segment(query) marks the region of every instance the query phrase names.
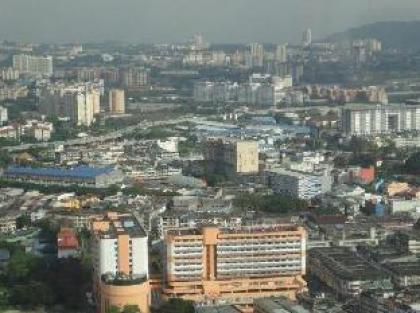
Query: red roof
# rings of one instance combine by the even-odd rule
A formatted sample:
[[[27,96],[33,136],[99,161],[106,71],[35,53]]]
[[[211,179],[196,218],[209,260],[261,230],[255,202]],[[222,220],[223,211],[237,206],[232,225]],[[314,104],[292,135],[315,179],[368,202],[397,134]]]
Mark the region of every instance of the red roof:
[[[65,228],[61,229],[57,236],[57,245],[59,249],[77,249],[79,245],[77,237],[73,229],[69,228]]]

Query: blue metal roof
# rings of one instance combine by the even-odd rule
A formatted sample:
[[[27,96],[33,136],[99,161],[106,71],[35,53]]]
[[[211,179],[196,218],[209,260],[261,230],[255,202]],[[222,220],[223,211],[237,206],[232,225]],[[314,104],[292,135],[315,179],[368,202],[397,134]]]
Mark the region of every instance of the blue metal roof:
[[[115,169],[112,167],[98,167],[80,166],[69,168],[50,167],[46,168],[18,167],[20,166],[11,166],[5,170],[4,175],[27,175],[42,176],[63,177],[86,178],[94,178],[100,175],[107,174],[113,171]]]

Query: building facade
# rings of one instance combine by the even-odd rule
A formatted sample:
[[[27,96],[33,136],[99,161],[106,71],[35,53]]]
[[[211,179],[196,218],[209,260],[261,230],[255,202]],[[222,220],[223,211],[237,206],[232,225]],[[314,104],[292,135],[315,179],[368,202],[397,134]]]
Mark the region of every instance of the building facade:
[[[255,141],[241,141],[217,139],[209,139],[204,145],[204,159],[213,163],[218,167],[222,167],[229,171],[237,174],[241,173],[244,174],[257,173],[259,170],[259,166],[258,143]]]
[[[358,297],[363,291],[372,290],[388,290],[392,289],[391,277],[385,272],[380,270],[347,247],[330,247],[326,248],[314,248],[308,251],[308,271],[312,274],[316,276],[333,290],[338,296],[347,297]]]
[[[100,90],[101,86],[94,84],[79,84],[77,85],[57,85],[47,86],[41,89],[40,94],[40,102],[39,109],[41,113],[47,116],[65,118],[69,118],[76,126],[91,126],[95,120],[95,114],[100,113]]]
[[[4,170],[2,176],[8,180],[51,185],[75,185],[93,187],[107,187],[111,185],[122,181],[123,175],[120,171],[112,167],[97,167],[79,166],[71,168],[49,167],[27,167],[11,166]]]
[[[280,225],[276,226],[259,226],[233,229],[221,228],[214,226],[207,226],[200,229],[176,230],[168,231],[165,236],[165,261],[166,271],[164,275],[164,296],[169,297],[178,297],[200,303],[215,304],[221,303],[228,304],[234,304],[245,309],[251,307],[255,298],[271,296],[285,296],[291,299],[295,298],[297,293],[305,288],[305,282],[302,278],[306,271],[306,233],[303,228],[292,225]]]
[[[148,69],[142,68],[122,68],[120,74],[121,84],[124,88],[134,90],[143,88],[148,85],[150,72]]]
[[[349,136],[355,136],[372,135],[392,133],[404,131],[411,131],[420,130],[420,105],[391,104],[387,105],[368,105],[350,104],[343,108],[342,113],[342,129],[343,133]]]
[[[148,259],[148,237],[134,216],[130,214],[119,214],[110,212],[103,217],[93,220],[91,227],[93,235],[92,246],[92,253],[94,257],[93,265],[94,269],[94,289],[97,303],[101,313],[106,313],[110,307],[115,306],[122,308],[126,305],[137,305],[141,313],[150,313],[150,308],[151,298],[149,282]]]
[[[320,172],[305,172],[280,169],[274,169],[268,173],[270,185],[274,192],[279,194],[290,195],[297,198],[304,199],[310,199],[327,192],[331,191],[332,181],[332,177],[327,170]]]
[[[310,311],[305,309],[304,307],[300,305],[295,302],[290,301],[289,299],[281,297],[268,297],[266,298],[262,298],[254,300],[254,313],[309,313]]]
[[[109,92],[109,110],[111,114],[124,114],[125,112],[125,94],[124,90],[120,89],[111,89]]]
[[[18,55],[13,55],[13,68],[24,74],[39,75],[51,76],[53,73],[53,60],[52,56],[35,56],[29,55],[22,54]]]

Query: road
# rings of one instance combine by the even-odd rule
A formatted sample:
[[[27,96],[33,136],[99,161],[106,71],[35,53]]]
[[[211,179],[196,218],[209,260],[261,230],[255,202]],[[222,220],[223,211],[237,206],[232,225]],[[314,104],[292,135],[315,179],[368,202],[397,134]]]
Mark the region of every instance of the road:
[[[175,124],[184,122],[201,123],[214,126],[221,124],[221,123],[212,122],[203,117],[195,117],[191,114],[181,118],[173,119],[164,119],[157,121],[148,121],[140,122],[139,124],[130,126],[114,131],[107,133],[106,135],[71,139],[64,141],[60,141],[48,142],[25,144],[14,146],[3,147],[3,149],[9,152],[17,152],[26,150],[30,148],[47,148],[52,146],[67,145],[67,146],[88,144],[96,142],[103,142],[119,138],[126,134],[130,133],[137,129],[146,129],[153,126],[159,126]],[[315,109],[319,110],[325,113],[331,110],[339,110],[339,107],[319,106],[313,106],[311,107],[292,107],[276,109],[271,108],[258,110],[250,110],[249,113],[258,114],[280,113],[305,111]],[[227,126],[225,123],[223,126]]]
[[[197,120],[191,115],[184,116],[186,117],[169,120],[167,119],[153,122],[149,121],[140,123],[136,125],[129,126],[109,133],[105,135],[72,139],[64,141],[60,141],[48,142],[25,144],[14,146],[2,147],[9,152],[17,152],[26,150],[30,148],[47,148],[52,146],[67,145],[67,146],[88,144],[96,142],[103,142],[119,138],[126,134],[130,133],[137,129],[146,129],[153,126],[160,126],[167,125],[176,124],[184,122],[189,122]]]

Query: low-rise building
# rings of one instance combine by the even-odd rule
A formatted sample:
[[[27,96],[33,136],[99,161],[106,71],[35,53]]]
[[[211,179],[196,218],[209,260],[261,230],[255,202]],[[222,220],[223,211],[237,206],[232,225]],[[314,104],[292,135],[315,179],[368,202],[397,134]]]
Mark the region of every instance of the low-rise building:
[[[77,236],[73,229],[69,228],[62,228],[57,235],[57,256],[59,259],[62,258],[77,257],[78,255],[79,244],[78,241]]]
[[[12,214],[6,214],[2,216],[0,216],[0,233],[12,233],[16,231],[16,220],[17,216]]]
[[[262,298],[254,300],[254,313],[309,313],[310,311],[305,309],[304,307],[295,302],[290,301],[289,299],[278,297],[270,297],[266,298]]]
[[[401,260],[403,261],[394,261],[383,264],[384,268],[391,274],[394,284],[399,288],[404,288],[416,286],[420,286],[420,261],[416,260],[417,261],[407,261]]]
[[[269,183],[274,192],[280,194],[290,195],[297,198],[304,199],[310,199],[327,192],[331,191],[332,177],[328,171],[318,172],[305,172],[282,169],[273,169],[268,172],[269,179]]]
[[[336,294],[345,297],[352,297],[359,296],[362,291],[380,289],[384,289],[388,290],[392,289],[392,284],[391,279],[385,271],[379,269],[353,252],[349,248],[341,247],[330,247],[328,248],[317,248],[311,249],[308,253],[308,270],[331,288],[333,289]]]
[[[11,166],[3,172],[3,177],[9,180],[32,183],[47,184],[70,185],[75,185],[98,187],[105,187],[122,181],[123,177],[121,172],[112,167],[97,167],[79,166],[71,168],[46,167],[42,168],[21,167],[17,166]]]
[[[225,305],[221,305],[219,306],[197,306],[195,309],[195,313],[240,313],[242,312],[233,306]]]

